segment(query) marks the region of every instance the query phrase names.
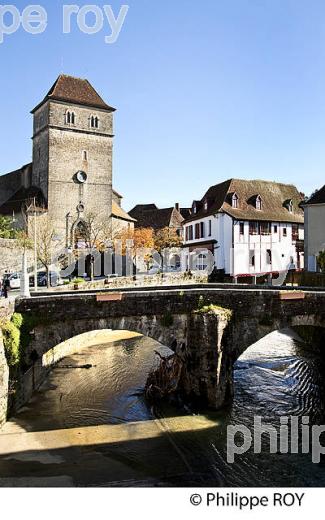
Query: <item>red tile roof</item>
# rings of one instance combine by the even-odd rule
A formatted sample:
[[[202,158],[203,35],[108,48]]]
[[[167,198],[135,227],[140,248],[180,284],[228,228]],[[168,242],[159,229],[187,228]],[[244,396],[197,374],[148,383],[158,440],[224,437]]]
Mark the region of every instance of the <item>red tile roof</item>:
[[[136,221],[136,227],[140,227],[157,229],[161,229],[167,227],[171,227],[180,228],[182,223],[184,219],[179,211],[172,207],[170,208],[158,209],[155,204],[148,204],[146,205],[138,205],[133,208],[129,213]]]
[[[285,222],[304,223],[303,211],[299,205],[302,201],[302,197],[295,186],[286,184],[260,180],[230,179],[209,188],[202,200],[197,203],[197,213],[192,215],[187,221],[195,220],[221,212],[226,213],[236,219],[240,220]],[[262,210],[256,210],[255,203],[257,195],[260,195],[262,200]],[[233,209],[231,197],[236,192],[238,199],[238,207]],[[289,212],[285,202],[292,200],[293,206],[293,212]],[[208,210],[203,209],[206,201],[208,205]]]
[[[115,111],[115,109],[108,105],[104,101],[87,79],[81,79],[61,74],[55,82],[43,100],[32,112],[35,112],[46,100],[54,100],[66,102],[74,104],[78,104],[91,107],[98,108],[110,111]]]

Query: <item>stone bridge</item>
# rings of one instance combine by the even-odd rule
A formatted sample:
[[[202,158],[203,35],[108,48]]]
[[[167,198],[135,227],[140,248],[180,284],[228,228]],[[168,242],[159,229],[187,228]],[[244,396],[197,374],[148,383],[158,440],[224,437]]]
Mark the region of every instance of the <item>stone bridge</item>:
[[[27,355],[37,352],[45,368],[73,351],[77,351],[76,342],[70,343],[72,338],[78,341],[78,336],[85,333],[107,329],[135,331],[152,338],[168,346],[182,357],[184,365],[180,390],[189,398],[198,402],[202,407],[219,408],[231,400],[233,393],[233,364],[247,348],[270,332],[288,327],[325,327],[325,291],[288,291],[241,288],[222,288],[211,285],[205,285],[200,287],[157,288],[91,293],[48,294],[16,301],[15,311],[23,314],[26,322],[30,324],[30,340]]]

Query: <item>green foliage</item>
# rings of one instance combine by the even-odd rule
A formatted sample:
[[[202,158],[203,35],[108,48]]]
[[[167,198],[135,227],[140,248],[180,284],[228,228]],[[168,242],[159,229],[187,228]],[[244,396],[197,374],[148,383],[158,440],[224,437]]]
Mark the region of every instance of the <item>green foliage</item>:
[[[21,329],[23,322],[23,316],[19,313],[14,313],[11,319],[11,322],[19,329]]]
[[[13,322],[9,321],[2,324],[2,330],[5,352],[7,360],[9,366],[13,367],[19,364],[21,359],[20,344],[20,330],[15,326]]]
[[[200,314],[213,314],[222,313],[227,320],[229,322],[232,317],[233,312],[229,309],[227,309],[217,305],[209,304],[211,305],[206,305],[199,308],[196,312]]]
[[[17,366],[22,366],[24,362],[24,354],[30,342],[31,337],[30,333],[41,320],[37,317],[32,315],[23,315],[18,313],[14,313],[10,321],[7,321],[0,324],[2,331],[6,356],[7,357],[8,365],[12,367]]]
[[[80,284],[85,283],[85,280],[82,278],[75,278],[74,280],[73,278],[73,283],[76,284]]]
[[[0,216],[0,238],[9,239],[13,239],[17,238],[19,233],[18,230],[14,229],[12,222],[10,218],[4,216]]]

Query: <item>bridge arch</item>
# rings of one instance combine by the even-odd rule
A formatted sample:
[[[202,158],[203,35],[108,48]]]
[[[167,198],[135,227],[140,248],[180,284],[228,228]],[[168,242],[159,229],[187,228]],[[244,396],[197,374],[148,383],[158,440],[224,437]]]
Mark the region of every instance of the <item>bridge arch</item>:
[[[146,336],[170,348],[174,351],[183,344],[187,329],[187,315],[159,316],[146,316],[135,316],[116,318],[101,318],[68,320],[60,323],[50,323],[36,325],[33,331],[33,338],[29,345],[27,355],[32,352],[36,352],[39,358],[43,358],[48,367],[53,364],[59,355],[59,351],[66,352],[70,352],[70,349],[77,349],[78,340],[89,339],[94,346],[93,342],[104,336],[105,331],[125,331],[134,332],[140,335]],[[170,323],[165,322],[170,319]]]

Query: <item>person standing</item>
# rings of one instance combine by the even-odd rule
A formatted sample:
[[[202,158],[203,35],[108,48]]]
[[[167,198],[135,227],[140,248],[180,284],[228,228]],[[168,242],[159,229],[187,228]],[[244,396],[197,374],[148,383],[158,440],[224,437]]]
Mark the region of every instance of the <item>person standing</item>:
[[[8,298],[8,293],[10,289],[10,284],[9,277],[7,272],[6,270],[3,280],[3,294],[5,298]]]

